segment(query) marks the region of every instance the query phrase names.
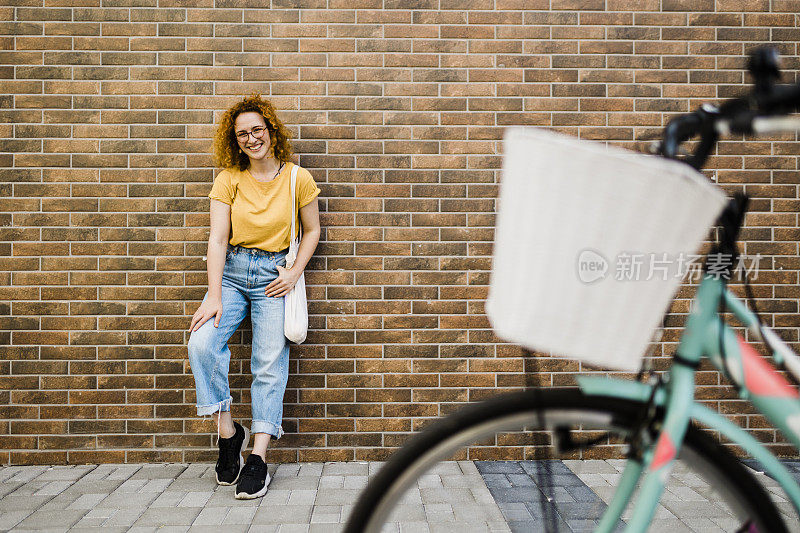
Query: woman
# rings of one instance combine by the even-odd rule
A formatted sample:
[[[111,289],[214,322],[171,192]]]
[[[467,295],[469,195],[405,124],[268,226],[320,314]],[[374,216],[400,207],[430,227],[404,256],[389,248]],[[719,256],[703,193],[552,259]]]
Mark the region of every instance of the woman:
[[[317,195],[320,191],[308,171],[298,167],[296,178],[296,202],[292,207],[290,185],[293,163],[288,131],[278,118],[270,102],[257,95],[244,99],[226,111],[215,134],[214,145],[216,164],[225,169],[216,176],[210,195],[210,231],[207,256],[208,290],[201,305],[192,317],[188,347],[190,362],[195,379],[198,415],[213,415],[218,427],[219,457],[216,466],[217,482],[222,485],[236,484],[236,499],[250,499],[264,496],[269,483],[265,454],[271,438],[280,438],[284,394],[288,376],[289,345],[284,335],[284,297],[296,283],[317,246],[320,230]],[[253,449],[245,464],[242,455],[249,442],[248,430],[232,419],[228,372],[231,354],[227,342],[249,311],[252,323],[251,386]],[[296,261],[290,270],[285,268],[285,257],[289,246],[291,218],[298,212],[303,233]]]

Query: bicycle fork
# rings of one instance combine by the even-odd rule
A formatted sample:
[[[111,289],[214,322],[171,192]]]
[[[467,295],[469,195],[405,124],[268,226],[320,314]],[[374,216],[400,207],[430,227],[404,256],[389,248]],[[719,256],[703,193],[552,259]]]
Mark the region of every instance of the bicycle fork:
[[[645,422],[638,433],[645,438],[650,431],[652,422],[658,423],[655,443],[644,442],[632,443],[639,449],[633,449],[622,475],[619,485],[598,527],[599,532],[611,532],[616,528],[623,513],[631,501],[638,481],[643,479],[633,510],[625,532],[644,532],[650,524],[654,515],[689,425],[695,390],[695,373],[705,350],[706,327],[716,316],[717,307],[716,303],[702,307],[697,306],[688,318],[687,325],[674,358],[674,363],[670,369],[666,386],[653,385],[649,405],[655,405],[656,395],[661,395],[657,403],[665,406],[663,422],[651,418]],[[717,302],[719,297],[719,287],[713,283],[705,283],[700,286],[695,302]]]

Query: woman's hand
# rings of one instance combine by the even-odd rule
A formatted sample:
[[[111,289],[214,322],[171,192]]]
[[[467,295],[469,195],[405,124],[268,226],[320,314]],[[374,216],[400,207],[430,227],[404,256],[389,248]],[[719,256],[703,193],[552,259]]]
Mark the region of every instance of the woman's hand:
[[[214,327],[218,327],[222,314],[223,306],[220,298],[214,298],[208,297],[200,306],[193,316],[189,330],[191,332],[195,331],[201,327],[208,319],[214,317]]]
[[[302,272],[302,271],[297,272],[292,269],[287,269],[277,264],[278,277],[267,286],[265,290],[265,295],[268,297],[281,297],[286,295],[294,286],[298,280]]]

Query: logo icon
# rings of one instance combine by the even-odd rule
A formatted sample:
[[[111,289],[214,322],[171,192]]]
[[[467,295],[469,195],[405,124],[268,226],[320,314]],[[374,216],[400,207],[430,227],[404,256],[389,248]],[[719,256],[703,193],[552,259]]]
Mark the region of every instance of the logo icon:
[[[599,253],[591,249],[585,249],[580,252],[577,261],[577,270],[580,281],[587,284],[592,283],[605,278],[608,272],[609,264],[605,257]]]

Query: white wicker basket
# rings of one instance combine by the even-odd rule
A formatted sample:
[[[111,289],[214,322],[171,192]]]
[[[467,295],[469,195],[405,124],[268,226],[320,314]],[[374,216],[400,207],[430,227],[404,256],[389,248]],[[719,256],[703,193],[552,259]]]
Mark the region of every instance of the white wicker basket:
[[[533,128],[511,128],[506,131],[490,291],[485,309],[496,333],[502,338],[528,348],[574,358],[596,366],[628,371],[637,371],[652,335],[681,281],[681,258],[687,259],[695,252],[727,201],[725,195],[705,177],[684,164]]]

